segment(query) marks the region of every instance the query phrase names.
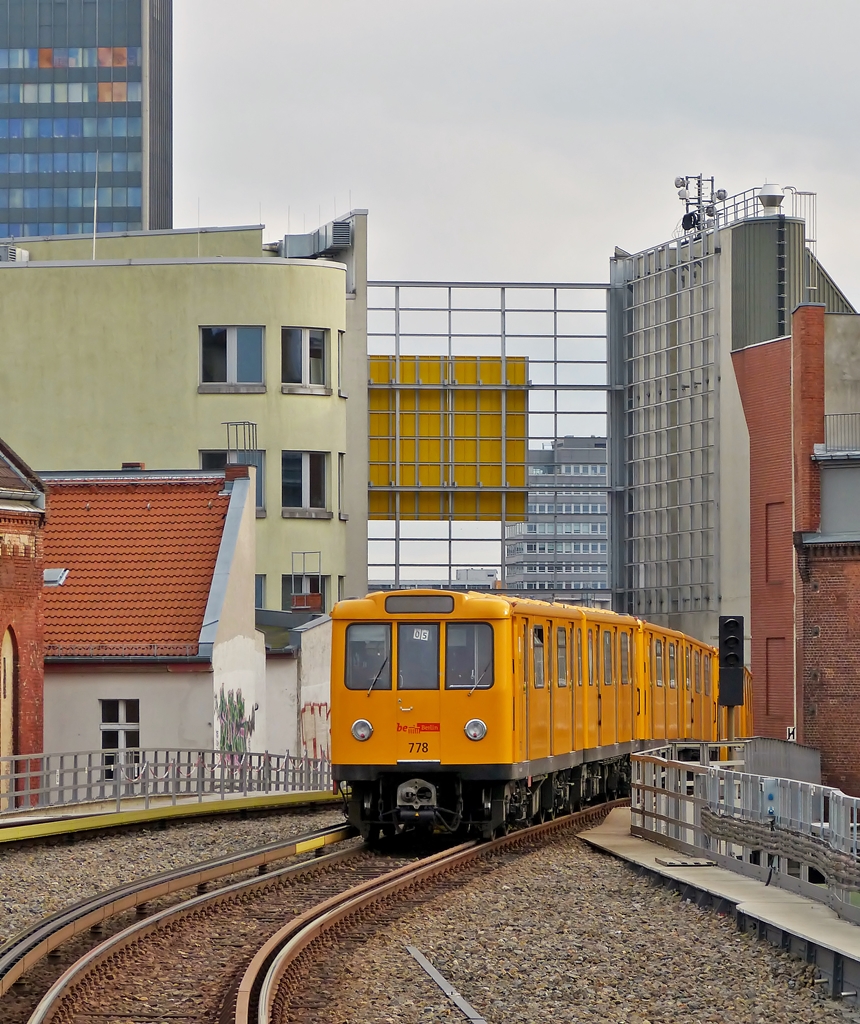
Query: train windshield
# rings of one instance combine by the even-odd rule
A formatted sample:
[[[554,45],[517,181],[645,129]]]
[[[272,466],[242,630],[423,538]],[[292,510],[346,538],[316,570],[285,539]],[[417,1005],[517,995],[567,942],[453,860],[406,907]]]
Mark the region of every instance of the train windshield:
[[[445,683],[446,689],[489,689],[494,683],[493,660],[494,656],[492,627],[485,623],[457,623],[449,622],[446,626],[446,654]]]
[[[398,690],[432,690],[439,689],[439,623],[401,623],[398,627]]]
[[[352,624],[347,627],[346,642],[346,665],[345,684],[348,689],[357,690],[391,690],[391,660],[390,656],[391,628],[389,624]]]

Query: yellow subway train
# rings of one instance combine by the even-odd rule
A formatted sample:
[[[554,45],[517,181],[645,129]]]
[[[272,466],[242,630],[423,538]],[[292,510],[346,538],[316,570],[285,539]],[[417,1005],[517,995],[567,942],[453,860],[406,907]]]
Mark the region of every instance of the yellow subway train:
[[[727,739],[727,709],[718,706],[717,650],[680,633],[627,616],[596,609],[486,593],[410,590],[372,594],[363,599],[338,602],[333,611],[331,714],[333,776],[347,794],[350,820],[370,840],[413,825],[488,837],[515,826],[628,792],[631,753],[667,739]],[[746,677],[744,706],[735,709],[734,734],[751,735],[750,677]]]

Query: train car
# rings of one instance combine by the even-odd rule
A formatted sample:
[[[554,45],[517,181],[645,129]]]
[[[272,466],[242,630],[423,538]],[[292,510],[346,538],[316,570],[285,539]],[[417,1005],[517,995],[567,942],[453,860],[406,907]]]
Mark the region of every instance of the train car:
[[[487,837],[528,821],[542,819],[628,792],[631,753],[670,738],[712,740],[726,737],[725,709],[719,708],[716,650],[680,633],[609,611],[482,593],[412,590],[377,594],[338,603],[332,613],[332,757],[334,778],[348,794],[349,820],[369,839],[413,825]],[[735,722],[739,736],[747,734],[749,701]]]

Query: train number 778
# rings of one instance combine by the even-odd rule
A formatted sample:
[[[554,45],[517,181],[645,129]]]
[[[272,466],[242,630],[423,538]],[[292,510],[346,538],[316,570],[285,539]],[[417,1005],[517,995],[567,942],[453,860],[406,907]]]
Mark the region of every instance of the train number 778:
[[[429,753],[429,746],[427,742],[410,742],[409,747],[410,753]]]

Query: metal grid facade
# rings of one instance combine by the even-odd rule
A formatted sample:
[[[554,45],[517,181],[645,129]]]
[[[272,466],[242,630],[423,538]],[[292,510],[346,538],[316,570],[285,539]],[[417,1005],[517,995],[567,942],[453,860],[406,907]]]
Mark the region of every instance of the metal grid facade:
[[[368,313],[371,467],[370,507],[372,519],[369,525],[369,575],[376,583],[453,582],[468,569],[494,568],[505,586],[504,523],[524,519],[528,484],[525,471],[530,452],[553,447],[561,436],[606,433],[606,284],[558,283],[370,282]],[[445,411],[462,413],[462,435],[436,422]],[[408,418],[422,413],[430,416],[423,429],[418,415],[414,432]],[[465,393],[475,408],[461,408]],[[412,408],[423,400],[433,408]],[[481,419],[488,425],[482,437]]]
[[[716,334],[715,234],[711,232],[674,241],[615,263],[616,284],[624,303],[623,367],[626,379],[626,451],[627,487],[625,573],[627,610],[642,617],[710,608],[715,600],[715,554]]]

